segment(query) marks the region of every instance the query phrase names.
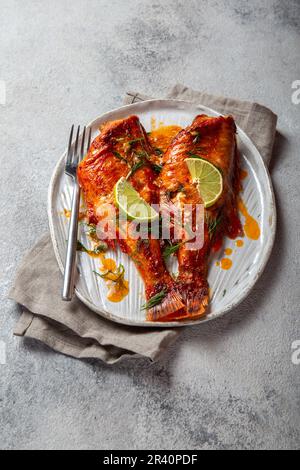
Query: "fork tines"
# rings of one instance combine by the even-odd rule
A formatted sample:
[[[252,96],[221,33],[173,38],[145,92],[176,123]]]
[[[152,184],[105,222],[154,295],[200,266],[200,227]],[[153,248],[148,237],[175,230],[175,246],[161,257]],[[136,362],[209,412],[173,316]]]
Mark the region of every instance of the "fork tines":
[[[76,171],[78,163],[82,160],[85,154],[89,149],[91,142],[91,137],[92,129],[90,128],[87,129],[85,125],[81,137],[80,134],[80,126],[77,127],[76,138],[73,146],[72,144],[74,129],[74,123],[71,128],[68,145],[67,156],[65,170],[66,174],[73,177],[76,175]]]

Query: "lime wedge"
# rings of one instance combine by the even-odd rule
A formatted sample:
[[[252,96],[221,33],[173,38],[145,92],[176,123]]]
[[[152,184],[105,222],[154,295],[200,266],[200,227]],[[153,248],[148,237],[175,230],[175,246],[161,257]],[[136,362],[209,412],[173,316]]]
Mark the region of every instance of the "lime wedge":
[[[221,172],[211,163],[204,159],[200,158],[188,158],[185,160],[189,170],[193,180],[193,182],[197,183],[199,192],[206,208],[213,206],[217,201],[221,195],[223,190],[223,178]]]
[[[114,200],[116,205],[123,213],[127,215],[128,219],[132,220],[136,220],[142,222],[151,221],[157,219],[159,215],[145,200],[141,198],[139,194],[127,180],[123,176],[116,184],[114,188]]]

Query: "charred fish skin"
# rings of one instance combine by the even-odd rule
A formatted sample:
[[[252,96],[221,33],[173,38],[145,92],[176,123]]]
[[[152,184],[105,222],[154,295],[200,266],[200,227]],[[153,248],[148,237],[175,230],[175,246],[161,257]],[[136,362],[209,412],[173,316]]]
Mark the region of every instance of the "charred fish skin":
[[[159,200],[159,189],[156,182],[157,176],[153,162],[155,153],[150,144],[146,133],[137,116],[131,116],[124,119],[108,122],[101,126],[100,133],[93,142],[86,157],[80,164],[78,170],[78,179],[84,195],[90,223],[98,223],[101,210],[109,205],[113,206],[114,202],[113,190],[115,185],[121,177],[126,177],[131,184],[144,200],[150,204],[157,204]],[[142,236],[137,239],[130,236],[132,227],[130,221],[123,221],[116,225],[116,240],[123,252],[130,256],[141,276],[145,285],[146,300],[149,301],[157,296],[161,301],[155,304],[151,303],[147,311],[147,320],[156,321],[171,314],[179,314],[184,308],[184,304],[174,285],[174,281],[167,270],[162,255],[160,241],[149,236],[145,240]],[[115,240],[107,240],[112,247]]]
[[[236,128],[234,120],[231,116],[210,117],[205,115],[200,115],[195,118],[192,125],[181,131],[173,140],[163,159],[164,166],[160,178],[160,200],[164,205],[168,202],[182,207],[189,203],[193,208],[202,203],[200,194],[193,182],[187,166],[185,162],[186,158],[196,156],[206,160],[214,165],[221,171],[223,178],[223,191],[217,202],[210,209],[205,209],[203,243],[202,248],[194,250],[188,249],[186,243],[186,236],[184,232],[180,241],[183,242],[178,250],[179,274],[177,281],[178,288],[184,300],[186,307],[184,318],[189,319],[199,318],[206,313],[209,302],[209,288],[207,280],[208,270],[208,262],[211,251],[217,246],[221,244],[225,235],[235,238],[242,235],[242,229],[238,214],[237,203],[237,196],[240,189],[239,174],[239,157],[236,141]],[[214,227],[213,233],[210,227]]]
[[[80,164],[78,170],[78,177],[83,190],[86,202],[90,211],[90,217],[97,220],[97,207],[104,199],[108,202],[113,203],[113,188],[117,181],[122,177],[126,177],[136,162],[140,160],[140,149],[142,146],[144,153],[151,153],[152,149],[149,145],[146,133],[141,125],[137,116],[131,116],[125,119],[104,123],[100,129],[100,134],[94,139],[87,155]],[[146,188],[142,183],[141,179],[135,178],[130,178],[137,183],[137,190],[146,189],[141,195],[148,202],[154,197],[158,190],[151,184],[155,178],[155,174],[148,170]],[[145,176],[147,166],[146,164],[143,169],[143,176]],[[142,173],[139,170],[135,176],[141,177]]]

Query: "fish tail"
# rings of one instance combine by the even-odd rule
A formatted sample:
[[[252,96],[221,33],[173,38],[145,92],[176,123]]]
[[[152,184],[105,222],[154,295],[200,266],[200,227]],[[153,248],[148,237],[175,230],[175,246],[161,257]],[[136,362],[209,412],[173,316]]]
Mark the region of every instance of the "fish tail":
[[[184,315],[185,307],[181,294],[180,294],[174,286],[167,294],[160,304],[154,306],[147,310],[147,321],[165,321],[166,317],[169,321],[173,316],[179,317],[182,313]]]
[[[186,307],[187,315],[190,317],[199,317],[204,315],[206,311],[209,301],[209,291],[208,287],[204,286],[195,291],[191,291],[187,290],[187,291],[183,297]]]

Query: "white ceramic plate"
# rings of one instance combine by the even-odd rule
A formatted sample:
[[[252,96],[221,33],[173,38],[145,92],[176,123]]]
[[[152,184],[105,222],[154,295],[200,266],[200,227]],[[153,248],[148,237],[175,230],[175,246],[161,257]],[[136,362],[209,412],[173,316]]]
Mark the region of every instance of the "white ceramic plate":
[[[163,327],[180,326],[205,322],[219,317],[236,306],[249,294],[262,272],[269,258],[275,237],[276,225],[276,211],[273,191],[269,173],[257,149],[241,129],[238,129],[239,145],[243,168],[248,172],[248,176],[243,182],[244,189],[242,196],[250,214],[260,223],[261,237],[256,241],[245,238],[243,248],[236,248],[233,240],[226,240],[224,246],[234,250],[232,255],[233,267],[228,272],[215,265],[222,253],[215,256],[210,262],[209,279],[211,290],[211,301],[207,316],[200,320],[185,322],[154,323],[145,321],[145,312],[141,310],[144,300],[144,285],[132,261],[118,250],[107,255],[124,265],[126,270],[126,277],[129,281],[130,294],[121,303],[113,303],[107,300],[107,289],[103,281],[92,272],[98,269],[99,260],[90,257],[84,253],[79,253],[77,259],[79,275],[76,287],[76,294],[82,302],[99,314],[113,321],[129,325]],[[98,128],[103,122],[127,117],[132,114],[138,115],[147,132],[151,130],[151,119],[155,117],[157,124],[161,121],[166,125],[174,124],[184,127],[190,124],[197,114],[220,115],[208,108],[183,101],[165,100],[153,100],[125,106],[107,113],[96,119],[88,125],[93,128],[93,138],[99,133]],[[57,260],[62,273],[64,264],[68,226],[68,220],[64,214],[64,209],[71,209],[72,182],[64,173],[65,152],[60,158],[56,166],[50,183],[48,201],[48,211],[51,235]],[[89,243],[83,232],[78,236],[87,246]]]

